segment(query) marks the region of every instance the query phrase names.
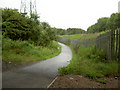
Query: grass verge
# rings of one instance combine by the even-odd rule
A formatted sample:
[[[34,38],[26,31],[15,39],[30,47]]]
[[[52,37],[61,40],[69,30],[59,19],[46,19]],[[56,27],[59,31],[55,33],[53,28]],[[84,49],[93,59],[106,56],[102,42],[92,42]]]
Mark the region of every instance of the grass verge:
[[[4,38],[3,40],[2,47],[2,61],[5,63],[10,64],[14,66],[18,66],[19,65],[28,63],[36,61],[44,60],[58,55],[61,51],[61,47],[58,43],[54,41],[47,47],[40,46],[36,46],[32,44],[31,44],[27,41],[12,41],[14,40]]]
[[[104,54],[102,50],[97,50],[95,46],[91,47],[87,47],[87,48],[83,46],[78,46],[74,48],[71,46],[73,53],[73,57],[70,63],[67,67],[64,67],[59,69],[59,73],[62,75],[69,74],[79,74],[83,75],[92,79],[94,79],[100,82],[105,82],[105,80],[100,80],[97,78],[101,78],[107,76],[120,76],[120,73],[118,69],[120,64],[120,63],[117,63],[119,62],[114,60],[112,61],[106,61],[104,57]]]

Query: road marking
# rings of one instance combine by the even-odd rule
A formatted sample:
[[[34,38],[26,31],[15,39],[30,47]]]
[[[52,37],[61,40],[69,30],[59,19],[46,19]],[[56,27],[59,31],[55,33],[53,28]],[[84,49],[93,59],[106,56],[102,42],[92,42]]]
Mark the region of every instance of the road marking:
[[[46,87],[48,88],[53,84],[58,77],[58,76]]]

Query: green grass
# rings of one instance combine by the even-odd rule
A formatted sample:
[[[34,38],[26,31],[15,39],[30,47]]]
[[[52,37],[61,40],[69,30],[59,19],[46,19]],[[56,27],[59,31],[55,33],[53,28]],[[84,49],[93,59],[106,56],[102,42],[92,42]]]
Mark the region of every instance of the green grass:
[[[84,34],[80,34],[66,35],[62,35],[58,37],[62,37],[72,39],[81,41],[85,41],[89,40],[94,39],[100,35],[106,33],[107,31],[106,32],[104,31],[105,32],[95,33]]]
[[[36,46],[32,44],[31,44],[27,41],[12,41],[14,40],[4,38],[3,40],[2,47],[2,58],[3,62],[10,63],[12,63],[16,65],[19,65],[32,62],[37,61],[39,61],[47,59],[58,55],[61,51],[61,47],[57,42],[53,41],[48,47]],[[60,49],[57,48],[59,47]]]
[[[107,76],[120,76],[120,72],[118,72],[118,67],[120,64],[116,61],[112,60],[114,61],[105,62],[107,61],[105,60],[103,51],[97,50],[95,46],[87,48],[83,46],[79,46],[75,48],[71,47],[73,52],[73,57],[70,63],[67,67],[64,67],[59,69],[59,73],[62,75],[69,74],[80,74],[90,78],[93,79],[101,78]],[[99,82],[105,82],[104,80],[102,81],[99,80]]]

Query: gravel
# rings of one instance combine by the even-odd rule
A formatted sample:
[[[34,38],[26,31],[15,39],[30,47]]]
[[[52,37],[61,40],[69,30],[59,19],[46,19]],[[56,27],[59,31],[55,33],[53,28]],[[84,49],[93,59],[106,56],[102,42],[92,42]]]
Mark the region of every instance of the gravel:
[[[81,75],[66,75],[62,76],[58,76],[58,77],[55,81],[49,88],[118,88],[119,87],[120,88],[118,85],[118,81],[119,81],[118,77],[107,77],[103,78],[107,81],[105,83],[95,82],[97,81],[88,78]]]

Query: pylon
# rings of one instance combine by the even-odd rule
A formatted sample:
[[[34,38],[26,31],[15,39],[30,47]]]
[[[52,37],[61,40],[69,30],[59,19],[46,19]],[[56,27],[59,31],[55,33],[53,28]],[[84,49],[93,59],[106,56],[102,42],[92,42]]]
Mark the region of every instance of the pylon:
[[[31,16],[29,15],[33,13],[37,14],[36,5],[36,0],[21,0],[20,13],[27,13],[27,15]]]
[[[24,0],[21,0],[20,13],[26,13],[26,0],[22,1]]]
[[[118,3],[118,13],[120,13],[120,0]]]

